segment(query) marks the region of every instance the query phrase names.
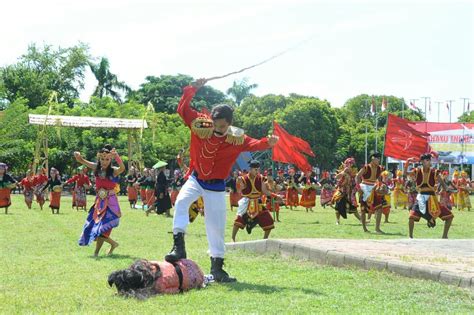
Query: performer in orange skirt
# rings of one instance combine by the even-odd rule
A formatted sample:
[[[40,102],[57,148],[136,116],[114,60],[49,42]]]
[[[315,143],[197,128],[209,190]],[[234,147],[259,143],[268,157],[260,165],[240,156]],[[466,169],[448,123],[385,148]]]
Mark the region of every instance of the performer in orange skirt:
[[[56,214],[59,214],[60,204],[61,194],[62,188],[62,184],[58,170],[54,168],[51,168],[50,175],[50,179],[49,177],[48,184],[43,188],[43,192],[46,188],[50,188],[50,207],[52,211],[52,214],[55,214],[55,210],[56,210]]]
[[[173,180],[171,184],[171,192],[170,197],[172,205],[174,206],[174,204],[181,188],[184,185],[185,181],[180,170],[179,169],[175,169],[174,171],[174,175]]]
[[[143,174],[138,178],[137,182],[139,186],[140,198],[140,199],[142,203],[142,209],[145,209],[145,205],[147,204],[147,194],[146,196],[147,183],[146,181],[149,175],[149,170],[146,168],[143,169]]]
[[[0,208],[5,208],[5,214],[8,214],[8,209],[11,204],[11,197],[10,199],[11,189],[15,188],[17,184],[17,183],[10,175],[6,173],[8,168],[6,164],[0,162]]]
[[[34,196],[33,190],[34,184],[34,175],[33,171],[29,170],[27,172],[27,176],[18,183],[23,187],[24,200],[29,210],[31,208]]]
[[[88,169],[84,166],[80,166],[77,170],[78,170],[78,174],[74,176],[65,183],[68,184],[75,183],[73,191],[73,195],[72,208],[76,207],[76,210],[79,210],[79,208],[83,208],[84,211],[87,211],[86,206],[87,208],[87,198],[86,191],[91,187],[91,183],[87,174]]]
[[[234,170],[231,177],[226,183],[226,187],[228,188],[229,192],[230,206],[230,210],[233,211],[233,207],[238,207],[238,202],[241,198],[242,197],[240,192],[238,191],[237,186],[238,171]]]
[[[281,197],[277,194],[281,188],[276,182],[273,178],[271,169],[269,169],[264,175],[266,176],[266,180],[264,184],[265,184],[267,189],[270,193],[270,195],[275,197],[268,197],[267,195],[263,195],[262,198],[264,201],[267,210],[275,213],[277,222],[281,222],[279,218],[279,213],[280,207]]]
[[[146,197],[147,215],[148,215],[150,208],[152,208],[155,204],[156,199],[155,194],[155,187],[156,183],[155,178],[155,172],[152,168],[148,170],[148,175],[146,178],[145,182],[146,186],[145,187],[146,193]]]
[[[48,178],[46,174],[47,173],[47,169],[41,168],[40,173],[35,176],[34,179],[34,192],[36,199],[36,200],[39,205],[41,210],[43,210],[43,206],[45,202],[45,193],[43,189],[47,184],[48,182]]]
[[[127,194],[131,209],[134,209],[138,199],[138,192],[136,187],[135,184],[138,180],[135,167],[131,166],[133,167],[130,167],[129,175],[127,177]]]
[[[294,205],[295,207],[299,205],[298,184],[298,180],[295,173],[295,169],[291,168],[288,172],[289,176],[286,181],[287,188],[286,197],[286,206],[289,206],[291,211],[292,210]]]
[[[322,179],[319,181],[318,185],[321,186],[320,199],[320,203],[323,208],[331,203],[334,193],[334,187],[332,182],[330,178],[330,175],[328,171],[324,171],[322,175]]]
[[[306,208],[307,213],[309,211],[313,212],[313,207],[315,207],[316,201],[316,190],[317,182],[314,177],[315,177],[315,173],[311,171],[307,171],[305,175],[303,171],[299,179],[299,182],[304,185],[302,192],[302,196],[300,201],[300,205]]]
[[[457,182],[458,199],[458,210],[464,210],[464,208],[467,208],[469,212],[471,208],[471,206],[470,198],[469,194],[471,190],[470,183],[467,172],[463,171],[461,171],[461,177]]]

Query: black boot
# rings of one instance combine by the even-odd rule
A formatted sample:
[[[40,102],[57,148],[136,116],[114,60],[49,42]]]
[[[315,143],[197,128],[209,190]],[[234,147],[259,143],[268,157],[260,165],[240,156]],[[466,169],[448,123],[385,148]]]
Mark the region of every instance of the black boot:
[[[165,260],[168,262],[173,263],[179,260],[180,259],[184,259],[186,258],[186,254],[184,237],[184,233],[181,232],[173,235],[174,244],[172,249],[170,253],[165,256]]]
[[[210,272],[213,276],[215,281],[217,282],[221,282],[225,283],[230,282],[237,282],[236,278],[230,277],[227,272],[226,273],[223,269],[224,259],[222,258],[217,258],[211,257],[211,270]]]

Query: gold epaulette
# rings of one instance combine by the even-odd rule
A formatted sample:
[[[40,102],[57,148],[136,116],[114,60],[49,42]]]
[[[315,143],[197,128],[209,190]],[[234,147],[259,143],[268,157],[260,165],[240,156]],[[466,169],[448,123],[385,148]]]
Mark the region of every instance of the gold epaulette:
[[[209,117],[201,116],[199,116],[191,122],[191,131],[198,136],[198,137],[202,139],[206,139],[210,138],[213,134],[214,129],[213,122]]]
[[[244,142],[244,131],[243,129],[232,126],[231,125],[228,129],[227,135],[225,141],[233,145],[242,145]]]

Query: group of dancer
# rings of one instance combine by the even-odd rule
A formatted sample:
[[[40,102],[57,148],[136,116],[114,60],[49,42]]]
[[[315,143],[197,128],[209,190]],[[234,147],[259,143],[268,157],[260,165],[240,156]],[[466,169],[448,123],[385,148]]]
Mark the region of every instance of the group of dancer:
[[[311,212],[316,203],[317,185],[322,186],[321,203],[335,207],[338,224],[341,217],[347,218],[347,214],[353,214],[361,221],[363,229],[367,233],[367,214],[376,216],[375,232],[383,233],[380,228],[382,213],[391,207],[387,197],[393,188],[396,201],[407,191],[407,206],[409,210],[409,236],[413,239],[414,223],[424,217],[429,227],[435,227],[437,217],[445,221],[443,238],[447,238],[453,215],[447,202],[452,192],[444,174],[431,167],[431,154],[423,154],[419,159],[420,166],[409,170],[407,166],[416,160],[408,160],[402,173],[393,181],[380,164],[380,153],[370,155],[370,162],[357,171],[353,157],[345,160],[335,177],[335,190],[330,189],[329,173],[325,173],[319,183],[310,170],[297,176],[294,169],[290,169],[285,179],[280,171],[275,179],[270,169],[260,175],[260,162],[252,160],[247,174],[234,173],[232,180],[226,186],[226,181],[240,152],[266,150],[278,143],[278,137],[271,135],[259,140],[246,136],[242,130],[231,125],[233,121],[233,108],[227,105],[216,105],[210,113],[197,111],[190,106],[193,96],[208,81],[201,79],[183,89],[183,95],[178,106],[178,113],[191,131],[189,166],[182,166],[185,174],[175,172],[170,197],[165,172],[166,162],[160,162],[140,175],[137,170],[131,167],[127,178],[129,206],[135,208],[139,195],[148,213],[154,211],[168,214],[173,203],[175,210],[173,220],[173,247],[165,257],[166,262],[178,270],[187,257],[185,239],[187,227],[196,218],[191,215],[192,210],[205,208],[204,218],[211,262],[210,274],[216,282],[236,282],[223,268],[225,252],[226,189],[230,189],[231,206],[237,206],[238,210],[233,226],[232,237],[234,241],[239,230],[246,228],[249,233],[258,224],[264,232],[264,238],[268,238],[274,224],[271,212],[278,214],[278,210],[283,201],[290,209],[299,205]],[[117,197],[119,177],[126,169],[115,149],[110,145],[104,145],[97,154],[97,162],[86,161],[79,152],[74,152],[74,157],[83,167],[78,170],[78,174],[65,183],[75,183],[73,203],[77,208],[86,208],[85,191],[91,184],[87,174],[90,170],[95,176],[95,200],[88,213],[78,245],[85,246],[96,242],[94,256],[98,255],[104,243],[109,243],[108,256],[120,245],[111,238],[112,230],[120,224],[121,212]],[[51,169],[49,180],[43,172],[36,178],[31,172],[18,184],[7,172],[7,166],[0,162],[0,207],[8,208],[11,204],[9,190],[15,185],[22,185],[27,192],[25,198],[31,207],[32,194],[43,193],[50,188],[50,208],[59,210],[62,183],[57,170]],[[459,194],[455,199],[469,209],[468,199],[461,188],[468,184],[460,180],[453,184]],[[116,274],[108,280],[117,285],[124,285],[125,278]],[[143,261],[146,267],[154,270],[162,265]],[[37,203],[44,202],[37,194]],[[441,202],[436,196],[438,191],[441,195]]]
[[[45,190],[49,187],[54,188],[50,181],[46,175],[47,171],[42,168],[36,176],[33,171],[29,170],[28,169],[26,177],[19,181],[16,181],[11,175],[7,173],[8,167],[5,163],[0,163],[0,208],[5,208],[5,213],[6,215],[11,204],[11,191],[17,187],[21,187],[23,190],[24,199],[28,209],[32,209],[32,203],[35,198],[42,211],[45,200]],[[50,207],[55,214],[55,209],[59,209],[59,202],[57,196],[53,194],[54,190],[52,188],[50,198]],[[51,178],[54,178],[55,169],[51,169]]]

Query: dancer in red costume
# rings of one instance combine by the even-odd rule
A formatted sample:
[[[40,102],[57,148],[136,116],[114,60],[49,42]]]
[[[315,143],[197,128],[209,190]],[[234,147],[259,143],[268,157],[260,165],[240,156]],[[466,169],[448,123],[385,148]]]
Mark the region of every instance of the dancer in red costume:
[[[233,108],[227,105],[218,105],[213,108],[210,114],[197,112],[190,105],[192,98],[201,87],[206,83],[206,79],[200,79],[192,85],[184,88],[182,97],[178,106],[178,113],[191,131],[189,177],[187,181],[182,188],[176,200],[173,227],[173,236],[174,244],[172,250],[165,258],[168,262],[174,262],[186,257],[184,234],[189,223],[189,208],[193,202],[197,200],[199,196],[203,196],[205,208],[205,222],[211,260],[211,273],[217,282],[232,282],[237,280],[228,275],[223,269],[225,246],[224,238],[226,217],[225,184],[225,179],[229,176],[232,166],[241,152],[250,151],[266,150],[276,144],[278,138],[273,136],[259,140],[253,139],[245,135],[242,129],[231,126],[233,119]]]
[[[87,198],[86,191],[91,187],[91,183],[89,178],[87,175],[88,170],[87,167],[81,166],[78,169],[78,174],[74,176],[70,179],[66,181],[66,184],[74,183],[72,207],[76,207],[77,212],[81,207],[83,211],[87,211],[86,206],[87,208]]]

